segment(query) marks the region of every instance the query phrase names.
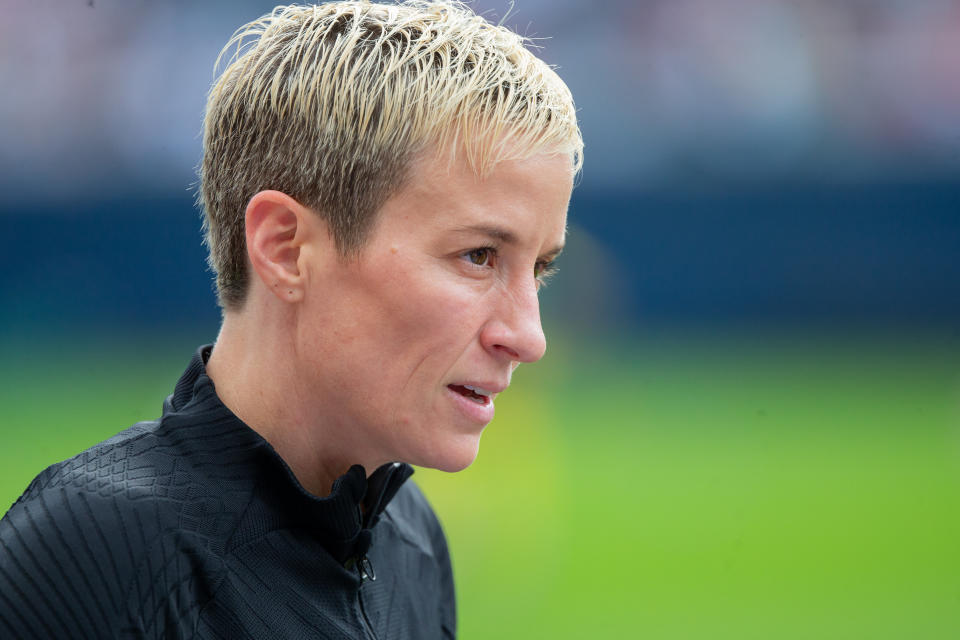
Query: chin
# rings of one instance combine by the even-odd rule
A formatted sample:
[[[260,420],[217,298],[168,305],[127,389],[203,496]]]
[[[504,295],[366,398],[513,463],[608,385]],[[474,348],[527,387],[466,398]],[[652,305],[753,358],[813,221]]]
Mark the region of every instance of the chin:
[[[435,469],[446,472],[456,472],[464,470],[474,462],[478,454],[480,439],[479,435],[473,436],[456,438],[445,442],[442,446],[432,449],[428,452],[424,452],[420,459],[411,463],[418,466]]]

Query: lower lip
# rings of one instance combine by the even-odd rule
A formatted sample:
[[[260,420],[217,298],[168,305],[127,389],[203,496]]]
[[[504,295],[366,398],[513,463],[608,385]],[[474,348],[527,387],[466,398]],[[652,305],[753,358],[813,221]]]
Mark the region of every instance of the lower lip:
[[[486,425],[494,418],[494,403],[491,397],[488,402],[482,404],[478,403],[451,389],[446,386],[446,390],[460,410],[472,421]]]

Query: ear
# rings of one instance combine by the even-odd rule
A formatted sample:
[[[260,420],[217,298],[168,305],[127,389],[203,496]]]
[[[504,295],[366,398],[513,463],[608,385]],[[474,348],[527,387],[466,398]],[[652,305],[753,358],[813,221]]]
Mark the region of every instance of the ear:
[[[308,217],[314,215],[311,211],[286,194],[271,189],[255,193],[248,203],[245,214],[245,230],[247,251],[252,268],[266,288],[284,302],[300,302],[304,297],[305,278],[298,264],[310,221]]]

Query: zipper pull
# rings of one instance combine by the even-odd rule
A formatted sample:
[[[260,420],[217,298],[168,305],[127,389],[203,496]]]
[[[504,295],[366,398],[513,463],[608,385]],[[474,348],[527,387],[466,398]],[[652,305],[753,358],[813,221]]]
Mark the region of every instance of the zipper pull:
[[[365,554],[358,559],[357,566],[361,579],[361,583],[366,580],[375,581],[376,577],[372,563]]]

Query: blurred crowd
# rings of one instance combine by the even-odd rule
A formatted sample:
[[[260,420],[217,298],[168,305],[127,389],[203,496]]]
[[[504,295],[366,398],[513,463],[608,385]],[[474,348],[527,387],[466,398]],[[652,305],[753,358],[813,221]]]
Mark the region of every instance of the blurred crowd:
[[[696,179],[762,181],[800,175],[816,179],[878,179],[887,174],[944,173],[960,169],[960,0],[607,0],[597,4],[574,0],[481,0],[473,5],[491,20],[502,21],[528,36],[570,85],[579,106],[587,147],[583,187],[604,189]],[[182,192],[190,187],[199,154],[203,105],[217,53],[236,27],[272,9],[275,1],[182,1],[62,0],[56,3],[4,0],[0,31],[0,184],[26,186],[37,197],[54,199],[112,192]]]

